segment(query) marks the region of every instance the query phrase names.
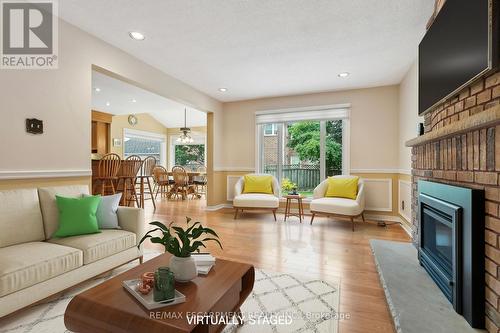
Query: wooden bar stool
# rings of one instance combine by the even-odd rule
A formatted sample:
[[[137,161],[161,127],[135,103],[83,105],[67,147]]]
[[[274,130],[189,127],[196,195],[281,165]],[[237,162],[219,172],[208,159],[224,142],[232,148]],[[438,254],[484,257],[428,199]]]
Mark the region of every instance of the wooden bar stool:
[[[141,174],[137,178],[136,184],[140,185],[140,207],[144,209],[144,201],[151,199],[155,210],[156,209],[156,205],[150,179],[153,175],[153,170],[156,165],[156,160],[152,155],[143,160],[141,168]],[[149,192],[145,192],[145,182],[148,187]],[[149,198],[145,198],[145,194],[149,194]]]
[[[122,203],[127,206],[132,202],[136,202],[137,207],[139,207],[139,201],[136,190],[135,186],[137,177],[143,163],[140,157],[136,155],[132,155],[128,157],[122,162],[120,178],[120,182],[121,180],[123,185],[123,190]]]
[[[116,193],[115,184],[118,180],[117,174],[120,168],[121,160],[119,155],[112,153],[103,156],[99,162],[98,169],[96,180],[101,183],[101,195],[105,195],[108,193],[107,190],[110,189],[110,193],[114,194]]]

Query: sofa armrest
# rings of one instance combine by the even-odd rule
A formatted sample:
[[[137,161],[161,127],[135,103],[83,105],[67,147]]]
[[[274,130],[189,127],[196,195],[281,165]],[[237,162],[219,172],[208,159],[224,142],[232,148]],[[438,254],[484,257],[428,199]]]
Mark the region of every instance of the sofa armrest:
[[[365,208],[365,200],[364,185],[362,182],[359,186],[357,195],[356,200],[359,206],[362,210],[362,212]]]
[[[324,180],[314,189],[313,194],[313,199],[318,199],[324,197],[327,190],[328,186],[327,180]]]
[[[242,177],[240,177],[236,183],[234,187],[234,197],[241,195],[243,191],[244,182],[244,178]]]
[[[145,223],[144,210],[139,208],[131,207],[124,207],[120,206],[117,211],[119,225],[122,229],[136,234],[136,239],[137,245],[146,232],[146,227]]]

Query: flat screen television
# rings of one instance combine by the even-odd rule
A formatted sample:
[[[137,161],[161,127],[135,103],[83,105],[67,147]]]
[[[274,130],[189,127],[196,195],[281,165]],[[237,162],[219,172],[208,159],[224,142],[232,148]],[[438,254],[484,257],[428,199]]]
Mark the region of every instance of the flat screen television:
[[[473,81],[495,68],[498,63],[498,0],[447,0],[419,45],[418,67],[419,71],[419,116],[431,110],[438,104],[460,92],[460,90]]]

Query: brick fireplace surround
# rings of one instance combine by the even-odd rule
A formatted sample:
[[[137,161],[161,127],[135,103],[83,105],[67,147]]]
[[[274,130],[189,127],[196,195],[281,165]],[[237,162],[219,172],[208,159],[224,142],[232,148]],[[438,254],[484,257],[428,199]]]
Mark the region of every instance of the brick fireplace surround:
[[[500,333],[500,136],[500,69],[462,89],[460,93],[436,107],[424,117],[425,135],[406,142],[412,149],[412,231],[414,243],[419,242],[417,213],[418,209],[418,194],[417,181],[427,180],[465,187],[481,189],[485,190],[485,294],[486,330],[491,333]],[[428,22],[429,27],[446,0],[436,0],[434,13]]]
[[[500,70],[496,72],[467,87],[456,96],[438,106],[424,117],[425,135],[407,142],[407,146],[412,146],[412,226],[414,242],[418,241],[418,220],[416,214],[418,210],[418,180],[429,180],[454,185],[485,190],[485,240],[486,322],[488,332],[500,333],[500,309],[499,305],[500,285],[500,146]]]

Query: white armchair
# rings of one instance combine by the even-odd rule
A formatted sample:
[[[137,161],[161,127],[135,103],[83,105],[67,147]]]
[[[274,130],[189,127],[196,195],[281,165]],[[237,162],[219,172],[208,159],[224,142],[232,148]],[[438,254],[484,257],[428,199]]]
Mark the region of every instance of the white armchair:
[[[275,222],[276,220],[276,212],[279,207],[280,187],[278,180],[273,176],[272,188],[274,193],[273,194],[255,193],[243,193],[244,183],[244,177],[241,177],[235,185],[235,195],[233,201],[233,205],[235,212],[234,219],[237,219],[238,215],[238,212],[243,212],[243,210],[272,210],[274,217]],[[265,174],[250,174],[253,175],[267,175]]]
[[[318,185],[314,190],[313,195],[313,199],[310,203],[310,210],[312,214],[310,225],[312,223],[315,216],[320,215],[346,217],[350,218],[352,225],[352,229],[354,232],[354,218],[361,216],[362,220],[365,221],[363,211],[364,213],[365,203],[364,188],[363,181],[359,178],[358,185],[357,196],[355,200],[346,198],[328,197],[324,197],[328,187],[328,180],[325,180]],[[353,176],[339,175],[341,176],[333,176],[336,178],[348,178]]]

